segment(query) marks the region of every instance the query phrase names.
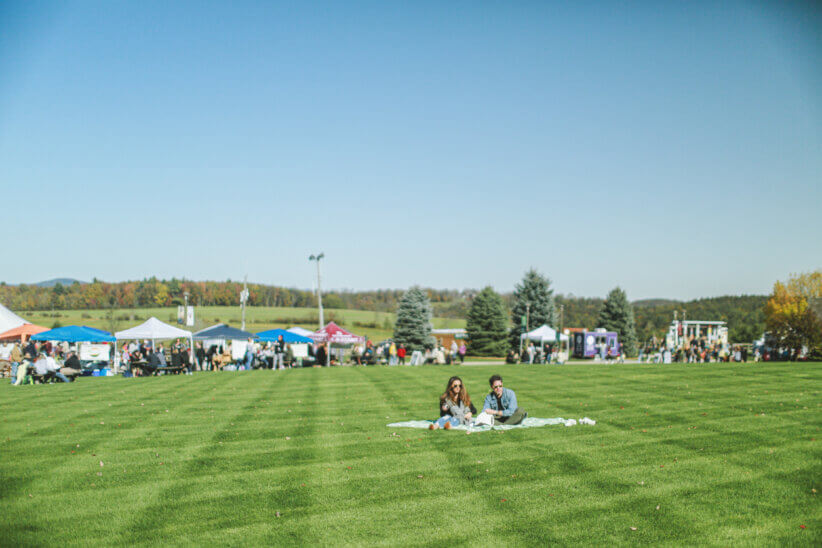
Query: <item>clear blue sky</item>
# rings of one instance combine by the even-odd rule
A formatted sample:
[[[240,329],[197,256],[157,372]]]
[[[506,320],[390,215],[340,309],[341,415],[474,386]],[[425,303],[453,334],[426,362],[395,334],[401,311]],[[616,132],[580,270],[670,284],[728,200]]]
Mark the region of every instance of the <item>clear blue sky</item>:
[[[4,233],[0,279],[12,284],[61,276],[116,281],[151,276],[225,280],[229,278],[305,288],[313,286],[310,253],[325,251],[323,287],[357,289],[423,287],[511,289],[531,265],[550,277],[557,292],[598,297],[620,284],[632,299],[770,292],[774,280],[822,266],[822,14],[818,3],[750,2],[331,2],[12,2],[0,2],[0,180]]]

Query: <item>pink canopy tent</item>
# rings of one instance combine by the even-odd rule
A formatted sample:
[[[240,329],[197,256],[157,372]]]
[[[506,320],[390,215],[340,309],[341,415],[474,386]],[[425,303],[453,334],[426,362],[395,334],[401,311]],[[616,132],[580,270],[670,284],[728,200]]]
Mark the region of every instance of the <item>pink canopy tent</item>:
[[[339,326],[333,322],[329,322],[326,326],[309,336],[317,343],[325,342],[342,345],[362,343],[365,341],[365,337],[352,334]]]
[[[326,342],[330,345],[338,345],[342,346],[363,343],[366,337],[355,335],[340,327],[335,322],[329,322],[326,326],[309,336],[317,343],[321,343]],[[330,350],[326,355],[326,366],[330,361]]]

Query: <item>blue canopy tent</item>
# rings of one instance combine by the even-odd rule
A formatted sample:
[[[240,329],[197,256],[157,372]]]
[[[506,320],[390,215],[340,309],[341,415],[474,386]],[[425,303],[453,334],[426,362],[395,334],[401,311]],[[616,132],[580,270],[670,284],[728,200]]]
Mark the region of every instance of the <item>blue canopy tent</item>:
[[[40,341],[51,341],[80,342],[91,342],[95,343],[102,342],[115,342],[116,340],[112,334],[102,330],[85,326],[65,326],[36,334],[31,336],[31,340]]]
[[[285,343],[302,343],[313,344],[314,340],[283,329],[272,329],[257,333],[259,340],[266,342],[276,342],[281,334]]]
[[[229,340],[258,339],[258,336],[252,333],[231,327],[225,324],[218,324],[205,329],[204,329],[193,334],[193,339],[198,340],[220,339],[225,340]]]

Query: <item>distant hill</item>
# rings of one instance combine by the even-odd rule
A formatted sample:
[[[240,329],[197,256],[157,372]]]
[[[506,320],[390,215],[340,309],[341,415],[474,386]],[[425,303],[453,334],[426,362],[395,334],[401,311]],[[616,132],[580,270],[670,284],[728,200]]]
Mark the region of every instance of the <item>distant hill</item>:
[[[681,304],[681,301],[674,300],[668,299],[657,298],[655,299],[644,299],[635,301],[631,304],[636,307],[647,307],[668,306],[672,306],[676,305]]]
[[[64,286],[69,286],[76,282],[80,284],[86,284],[87,282],[82,281],[70,278],[57,278],[48,280],[32,284],[38,287],[48,288],[49,287],[55,287],[58,283]]]

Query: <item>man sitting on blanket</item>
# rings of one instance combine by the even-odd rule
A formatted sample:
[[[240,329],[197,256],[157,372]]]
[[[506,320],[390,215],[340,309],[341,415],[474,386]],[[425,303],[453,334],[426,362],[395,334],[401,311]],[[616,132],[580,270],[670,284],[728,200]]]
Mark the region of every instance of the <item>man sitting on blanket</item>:
[[[486,397],[483,406],[483,412],[492,415],[497,422],[512,425],[520,424],[527,417],[527,413],[518,407],[516,396],[513,390],[507,388],[503,388],[503,382],[500,375],[494,375],[488,380],[492,390]]]

